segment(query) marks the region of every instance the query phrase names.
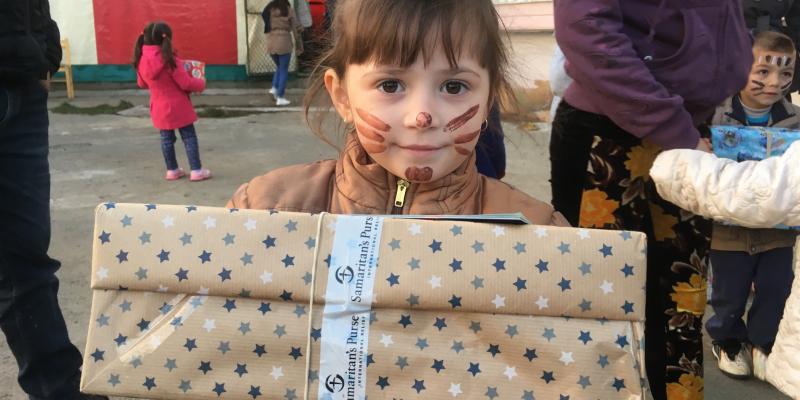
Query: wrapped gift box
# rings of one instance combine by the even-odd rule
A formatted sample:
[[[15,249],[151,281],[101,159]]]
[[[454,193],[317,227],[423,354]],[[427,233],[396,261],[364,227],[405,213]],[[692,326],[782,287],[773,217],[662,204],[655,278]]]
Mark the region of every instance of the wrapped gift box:
[[[794,141],[800,140],[800,131],[781,128],[746,126],[715,126],[711,128],[714,152],[717,156],[738,161],[755,160],[762,160],[769,157],[783,154]]]
[[[81,386],[87,393],[153,398],[301,399],[308,390],[309,398],[470,398],[478,394],[492,398],[557,398],[561,395],[609,399],[634,399],[643,397],[642,349],[646,266],[646,238],[640,233],[520,225],[516,226],[454,221],[432,221],[173,206],[107,203],[97,208],[92,267],[93,302]]]
[[[184,68],[192,77],[205,80],[205,63],[200,61],[192,60],[183,60]]]
[[[741,126],[715,126],[711,128],[714,154],[719,157],[738,161],[759,160],[783,154],[793,142],[800,140],[800,131],[781,128]],[[800,230],[800,226],[792,226],[778,225],[776,229],[787,229]],[[730,223],[720,221],[724,224]]]

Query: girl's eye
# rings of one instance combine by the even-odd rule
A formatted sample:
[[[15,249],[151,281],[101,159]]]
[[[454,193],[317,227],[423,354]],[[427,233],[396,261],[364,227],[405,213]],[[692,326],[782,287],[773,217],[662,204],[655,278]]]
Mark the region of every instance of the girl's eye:
[[[460,94],[467,90],[468,88],[466,84],[460,81],[448,81],[443,84],[442,89],[448,94],[455,95]]]
[[[385,93],[391,94],[399,92],[402,88],[400,82],[396,80],[387,80],[380,82],[378,86],[379,90]]]

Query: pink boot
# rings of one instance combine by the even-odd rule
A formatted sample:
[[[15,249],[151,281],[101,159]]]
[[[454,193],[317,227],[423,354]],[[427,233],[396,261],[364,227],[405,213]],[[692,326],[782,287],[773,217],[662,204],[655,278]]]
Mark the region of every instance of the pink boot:
[[[207,169],[202,169],[198,170],[193,170],[191,171],[190,180],[193,181],[201,181],[212,178],[211,177],[211,171]]]
[[[186,175],[183,169],[181,168],[177,168],[179,169],[171,170],[167,170],[166,174],[165,179],[170,181],[174,180],[178,180]]]

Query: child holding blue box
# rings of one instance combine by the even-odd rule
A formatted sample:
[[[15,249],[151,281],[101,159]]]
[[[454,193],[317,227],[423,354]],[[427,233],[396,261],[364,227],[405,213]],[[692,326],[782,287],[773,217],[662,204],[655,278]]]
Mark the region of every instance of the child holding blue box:
[[[796,231],[776,229],[754,229],[717,223],[713,229],[710,257],[714,272],[711,303],[715,313],[706,323],[706,330],[713,340],[713,352],[723,373],[731,377],[742,379],[749,377],[752,372],[757,378],[764,379],[766,358],[771,350],[783,312],[785,302],[790,292],[793,278],[792,264],[793,248],[796,237]],[[800,109],[785,98],[792,83],[796,61],[794,44],[788,36],[774,32],[762,32],[756,36],[753,48],[754,60],[747,86],[738,94],[727,100],[717,111],[712,125],[734,125],[776,127],[795,129],[800,128]],[[755,294],[746,325],[742,320],[751,286],[755,286]],[[732,179],[731,184],[740,184]]]

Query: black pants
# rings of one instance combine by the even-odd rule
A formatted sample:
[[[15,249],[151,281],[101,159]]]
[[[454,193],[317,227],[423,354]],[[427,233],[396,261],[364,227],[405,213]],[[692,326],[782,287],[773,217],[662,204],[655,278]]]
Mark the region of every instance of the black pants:
[[[37,80],[24,83],[7,84],[0,82],[0,326],[19,367],[18,383],[32,399],[71,399],[77,396],[80,375],[81,355],[69,339],[67,329],[57,300],[58,280],[54,274],[61,264],[47,255],[50,239],[50,216],[49,212],[50,180],[48,157],[48,134],[47,93]]]
[[[552,125],[550,147],[552,204],[556,210],[563,214],[572,226],[578,226],[581,201],[593,138],[592,131],[601,126],[607,125],[606,118],[578,110],[562,100],[557,109]]]
[[[710,256],[713,268],[712,295],[711,303],[715,314],[706,323],[706,331],[716,342],[733,339],[742,342],[749,342],[769,352],[775,340],[786,301],[790,293],[794,276],[793,271],[793,248],[784,247],[752,255],[742,252],[712,250]],[[747,319],[747,325],[742,321],[752,283],[755,287],[755,294]]]

